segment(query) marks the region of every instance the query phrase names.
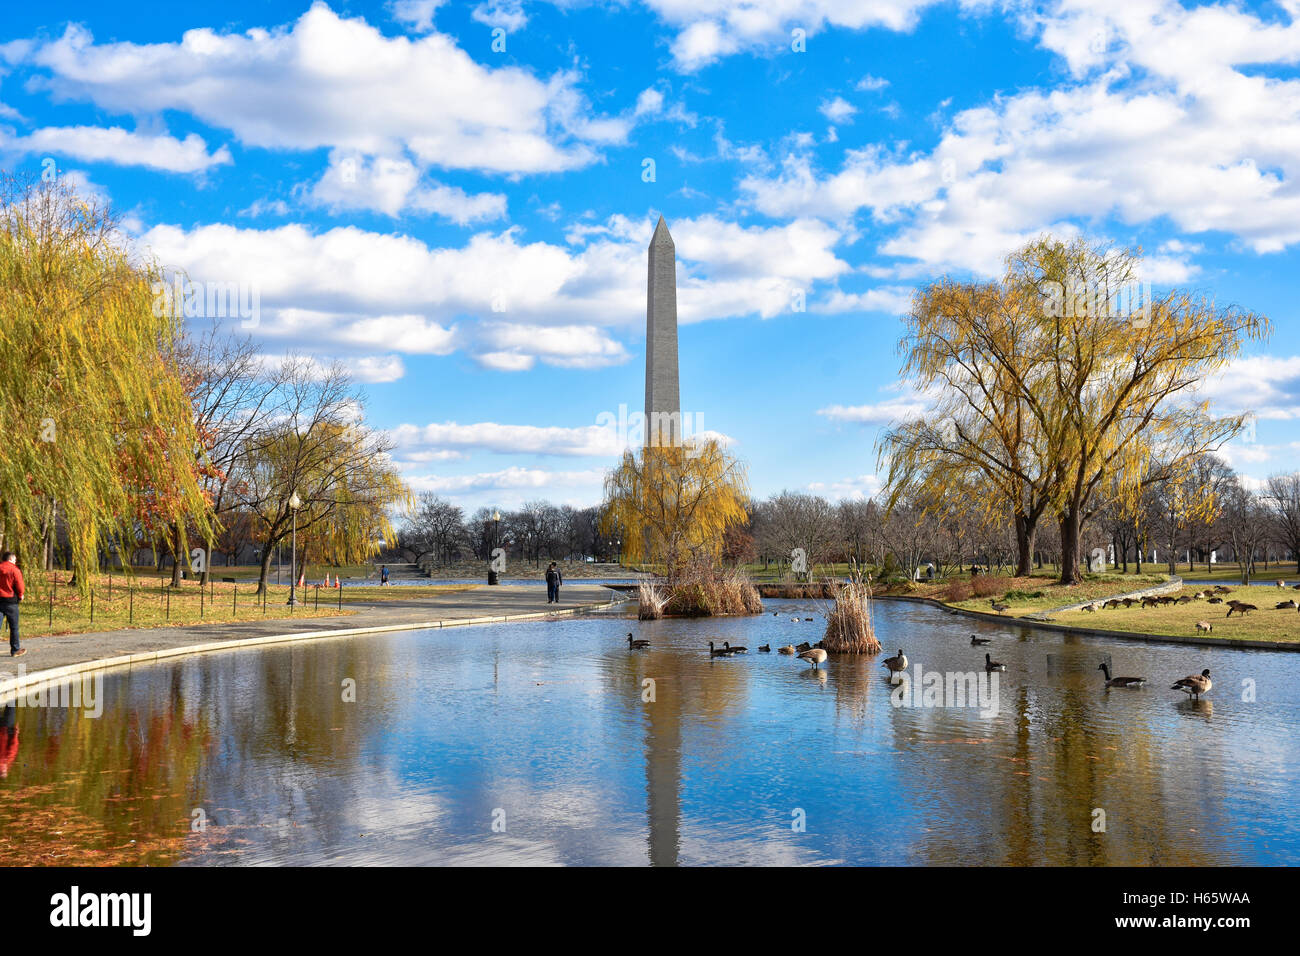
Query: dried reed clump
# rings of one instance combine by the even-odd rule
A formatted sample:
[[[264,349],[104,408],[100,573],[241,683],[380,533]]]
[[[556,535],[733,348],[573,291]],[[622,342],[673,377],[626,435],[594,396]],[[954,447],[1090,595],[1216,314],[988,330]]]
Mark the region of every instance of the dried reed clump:
[[[654,620],[661,619],[664,615],[667,598],[651,581],[641,580],[638,585],[638,599],[639,603],[638,616],[639,620]]]
[[[882,649],[875,635],[871,617],[871,587],[858,576],[840,587],[828,617],[827,627],[821,645],[828,653],[876,654]]]
[[[690,564],[679,574],[667,598],[664,613],[673,616],[708,616],[762,613],[762,602],[760,596],[746,575],[737,569],[723,569],[701,562]]]
[[[989,597],[1002,594],[1011,587],[1014,579],[1009,577],[999,577],[979,575],[971,579],[972,592],[975,597]]]

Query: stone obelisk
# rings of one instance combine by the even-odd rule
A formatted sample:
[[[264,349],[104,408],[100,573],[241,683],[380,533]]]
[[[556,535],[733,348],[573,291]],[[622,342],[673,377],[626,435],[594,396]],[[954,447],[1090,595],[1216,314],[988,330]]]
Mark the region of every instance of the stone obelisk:
[[[648,252],[647,326],[646,331],[646,391],[645,395],[646,445],[675,446],[682,442],[678,369],[677,318],[675,279],[675,247],[664,218],[660,216]]]

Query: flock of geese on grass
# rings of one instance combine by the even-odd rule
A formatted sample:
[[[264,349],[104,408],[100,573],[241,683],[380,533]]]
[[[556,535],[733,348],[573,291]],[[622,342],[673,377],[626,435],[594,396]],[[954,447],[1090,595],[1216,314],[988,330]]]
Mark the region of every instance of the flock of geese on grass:
[[[1205,669],[1198,675],[1190,675],[1175,682],[1170,689],[1183,691],[1197,700],[1211,689],[1210,669]],[[798,645],[786,645],[778,648],[778,654],[795,655],[817,669],[827,660],[827,651],[804,642]],[[1148,681],[1143,677],[1119,676],[1112,677],[1108,663],[1102,662],[1097,669],[1104,673],[1104,687],[1109,688],[1141,689]],[[710,658],[725,658],[749,652],[745,646],[732,646],[725,640],[720,648],[711,640],[708,644]],[[896,655],[882,660],[882,666],[888,669],[891,678],[907,669],[909,661],[901,647]],[[989,673],[1008,671],[1006,664],[991,659],[991,653],[985,652],[985,670]],[[650,648],[649,640],[637,639],[629,631],[627,638],[629,650]],[[971,634],[970,646],[983,646],[991,643],[991,639]],[[770,643],[758,647],[759,652],[771,652]]]

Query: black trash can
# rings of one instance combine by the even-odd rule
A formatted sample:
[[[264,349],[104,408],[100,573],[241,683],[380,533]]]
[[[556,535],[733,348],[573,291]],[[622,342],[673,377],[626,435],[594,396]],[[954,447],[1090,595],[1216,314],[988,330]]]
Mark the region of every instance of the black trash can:
[[[488,585],[499,585],[499,573],[495,570],[490,569],[488,573]]]

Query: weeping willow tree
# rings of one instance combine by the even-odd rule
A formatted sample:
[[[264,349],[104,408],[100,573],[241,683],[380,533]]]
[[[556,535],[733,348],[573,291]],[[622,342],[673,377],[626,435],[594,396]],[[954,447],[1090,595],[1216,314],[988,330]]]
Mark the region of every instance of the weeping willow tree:
[[[925,419],[896,425],[880,440],[880,456],[888,461],[889,500],[896,501],[923,485],[934,500],[949,498],[973,482],[991,487],[994,497],[970,501],[976,510],[1009,509],[1016,524],[1020,573],[1028,572],[1038,519],[1050,515],[1059,523],[1062,553],[1061,582],[1070,585],[1081,580],[1079,549],[1083,524],[1111,499],[1130,510],[1151,484],[1182,478],[1189,462],[1217,449],[1242,429],[1246,415],[1217,416],[1196,394],[1197,385],[1239,354],[1245,342],[1264,338],[1270,325],[1265,317],[1175,289],[1155,298],[1140,283],[1140,256],[1131,250],[1044,238],[1029,244],[1010,257],[1004,279],[992,284],[941,282],[917,293],[901,347],[907,357],[903,370],[934,402]],[[1203,489],[1189,486],[1182,507],[1199,508]]]
[[[633,562],[663,567],[670,587],[689,562],[700,559],[718,562],[727,529],[746,522],[747,479],[743,465],[714,440],[698,440],[677,446],[647,446],[638,452],[626,451],[619,465],[606,476],[602,534],[622,534],[622,552]]]
[[[6,447],[0,458],[0,546],[16,551],[30,564],[43,547],[51,560],[57,521],[65,527],[73,567],[80,573],[96,566],[100,547],[134,541],[142,525],[161,527],[188,523],[208,531],[208,506],[198,483],[194,428],[188,396],[172,356],[180,330],[175,318],[154,311],[156,269],[133,259],[108,210],[80,195],[63,180],[28,182],[6,177],[0,183],[0,425]]]

